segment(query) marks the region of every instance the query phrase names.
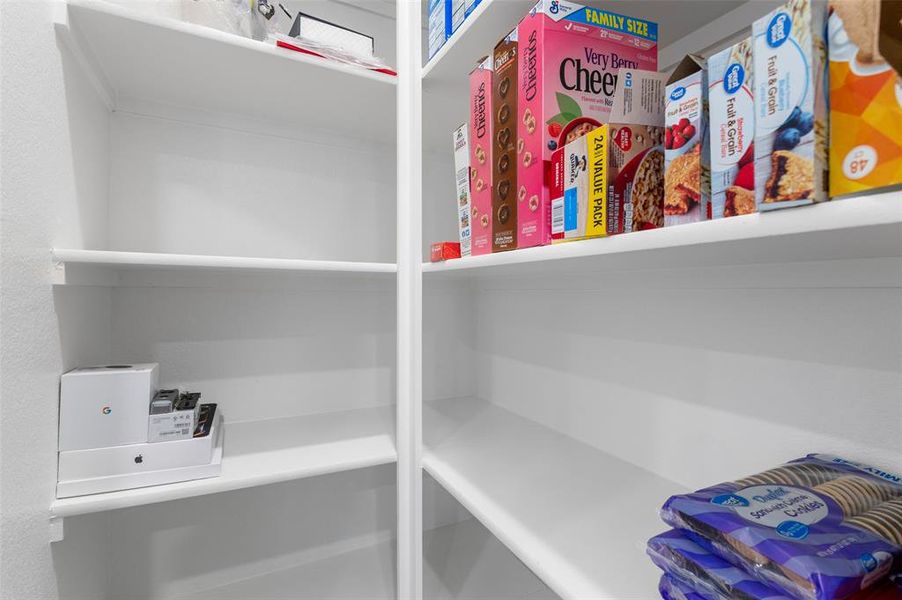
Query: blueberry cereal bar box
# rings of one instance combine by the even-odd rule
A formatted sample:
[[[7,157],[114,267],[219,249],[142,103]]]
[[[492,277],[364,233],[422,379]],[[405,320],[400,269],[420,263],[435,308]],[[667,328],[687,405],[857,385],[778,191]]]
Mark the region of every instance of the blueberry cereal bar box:
[[[830,102],[830,195],[835,196],[869,191],[902,184],[902,137],[899,132],[902,121],[902,3],[897,0],[831,0],[828,22],[829,42]]]
[[[669,226],[705,220],[709,217],[710,185],[709,139],[707,134],[708,120],[707,73],[704,59],[694,55],[687,55],[677,66],[669,78],[665,91],[665,168],[664,225]]]
[[[889,576],[902,570],[902,474],[830,455],[813,454],[743,479],[706,488],[695,493],[673,496],[662,507],[662,518],[670,526],[690,532],[706,543],[714,554],[756,576],[772,587],[792,597],[807,600],[847,598],[878,585]]]
[[[624,68],[657,71],[657,25],[651,22],[590,7],[564,0],[540,0],[518,25],[519,60],[518,131],[518,197],[523,198],[520,204],[518,246],[525,247],[547,244],[552,240],[550,217],[552,169],[552,153],[608,121],[617,84],[618,70]]]
[[[470,106],[469,118],[470,180],[471,214],[471,254],[475,256],[492,252],[492,167],[493,145],[492,95],[493,73],[490,57],[484,57],[470,74],[469,78],[470,88],[469,102]]]
[[[755,80],[755,186],[758,211],[763,211],[808,204],[828,200],[828,179],[827,150],[828,136],[826,87],[826,2],[822,0],[792,0],[753,23],[753,56]]]
[[[754,168],[754,112],[752,48],[750,39],[746,39],[708,58],[709,90],[709,141],[711,168],[711,194],[712,218],[728,217],[756,212]]]
[[[522,194],[518,193],[517,183],[518,161],[523,158],[518,151],[517,131],[518,61],[517,29],[515,29],[495,46],[493,54],[493,97],[492,116],[494,129],[492,159],[492,192],[493,226],[492,251],[497,252],[517,249],[518,206],[521,202]]]

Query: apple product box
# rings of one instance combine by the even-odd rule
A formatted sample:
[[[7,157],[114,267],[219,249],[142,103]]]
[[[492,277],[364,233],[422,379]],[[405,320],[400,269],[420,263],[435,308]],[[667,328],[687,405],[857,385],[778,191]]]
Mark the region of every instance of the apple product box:
[[[668,80],[665,92],[665,178],[664,223],[669,226],[705,220],[709,217],[710,185],[710,164],[707,129],[708,125],[707,73],[704,58],[688,54],[677,66]]]
[[[453,145],[455,169],[459,238],[459,256],[469,256],[471,251],[471,210],[470,187],[470,154],[468,140],[468,124],[462,124],[453,134]]]
[[[709,143],[711,162],[711,212],[714,219],[752,213],[756,212],[754,168],[754,112],[752,46],[750,39],[746,39],[709,57],[708,62],[709,86]]]
[[[828,24],[829,45],[830,131],[830,196],[836,196],[869,191],[902,184],[902,137],[898,134],[902,121],[902,3],[895,0],[831,0]]]
[[[518,108],[518,150],[522,144],[521,159],[518,163],[519,194],[526,204],[534,198],[535,211],[520,212],[518,246],[524,247],[548,244],[553,238],[550,220],[552,155],[556,150],[608,121],[620,67],[657,71],[657,24],[650,22],[561,0],[542,0],[535,5],[519,24],[520,72]]]
[[[821,0],[791,0],[753,23],[753,67],[755,75],[755,184],[757,209],[763,211],[809,204],[828,200],[828,131],[826,97],[826,42],[823,35],[826,25],[826,2]]]
[[[469,133],[468,137],[470,157],[471,239],[471,254],[475,256],[492,252],[492,168],[493,146],[492,88],[493,82],[492,59],[485,56],[469,75],[470,92],[469,101]]]
[[[493,227],[492,252],[498,252],[516,249],[518,245],[517,235],[518,217],[517,163],[518,159],[517,146],[518,47],[517,40],[517,31],[515,28],[495,46],[493,54],[494,75],[493,80],[493,110],[492,114],[495,144],[492,155],[492,198]]]

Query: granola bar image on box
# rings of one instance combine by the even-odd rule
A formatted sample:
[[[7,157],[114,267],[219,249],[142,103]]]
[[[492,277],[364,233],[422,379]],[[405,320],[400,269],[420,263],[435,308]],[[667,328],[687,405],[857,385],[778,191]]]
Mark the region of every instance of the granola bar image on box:
[[[809,198],[813,193],[814,189],[813,174],[813,165],[811,160],[787,150],[779,150],[773,152],[771,156],[771,173],[766,185],[764,202],[768,203],[798,200]]]
[[[700,144],[697,144],[694,148],[673,160],[667,168],[667,185],[665,191],[664,214],[671,215],[678,215],[687,214],[692,207],[698,202],[700,196],[699,183],[701,166],[699,160]]]
[[[725,190],[725,200],[723,214],[724,217],[728,217],[740,215],[749,214],[756,212],[756,202],[754,192],[745,188],[733,185],[729,187]]]

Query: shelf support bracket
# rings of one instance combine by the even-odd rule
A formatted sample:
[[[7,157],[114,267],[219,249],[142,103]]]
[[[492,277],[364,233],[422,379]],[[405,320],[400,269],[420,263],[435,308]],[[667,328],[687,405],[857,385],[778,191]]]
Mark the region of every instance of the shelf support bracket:
[[[49,533],[50,543],[62,542],[65,538],[65,518],[63,517],[50,515],[49,524]]]

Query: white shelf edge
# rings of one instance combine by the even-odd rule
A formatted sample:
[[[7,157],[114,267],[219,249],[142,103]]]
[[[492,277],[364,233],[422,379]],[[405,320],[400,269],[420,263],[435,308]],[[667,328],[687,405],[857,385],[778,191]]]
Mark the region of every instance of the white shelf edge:
[[[248,38],[200,25],[162,16],[148,15],[102,0],[66,0],[66,5],[87,10],[102,12],[116,17],[144,23],[153,26],[180,32],[215,42],[243,48],[249,51],[270,55],[278,59],[291,60],[324,69],[344,73],[350,76],[359,77],[395,86],[397,85],[397,77],[303,54],[299,52],[277,47],[273,44]],[[71,18],[64,26],[71,27]],[[76,38],[74,43],[80,43]]]
[[[201,255],[131,252],[55,248],[51,250],[52,261],[57,271],[64,271],[57,279],[58,284],[65,284],[65,265],[89,265],[118,268],[162,268],[257,271],[275,271],[333,273],[389,274],[397,272],[397,265],[392,263],[340,261]]]
[[[398,460],[393,433],[388,431],[358,438],[344,439],[281,450],[261,452],[260,462],[271,465],[278,461],[277,454],[290,455],[298,450],[311,450],[317,458],[308,462],[301,460],[289,468],[268,471],[264,468],[248,471],[248,462],[253,463],[253,453],[229,456],[229,424],[233,429],[242,423],[225,424],[223,473],[217,477],[163,485],[59,499],[53,501],[50,508],[50,518],[61,518],[190,498],[255,487],[394,463]],[[358,409],[330,414],[311,415],[312,419],[334,417],[338,419],[353,417],[353,413],[370,413],[364,418],[375,419],[386,409]],[[238,462],[236,475],[229,471]],[[253,425],[262,422],[245,422]]]
[[[624,234],[608,237],[474,256],[437,263],[423,262],[423,273],[440,273],[589,257],[621,254],[731,242],[761,240],[772,237],[835,231],[884,225],[902,224],[902,191],[891,191],[864,197],[852,197],[806,207],[793,208]]]

